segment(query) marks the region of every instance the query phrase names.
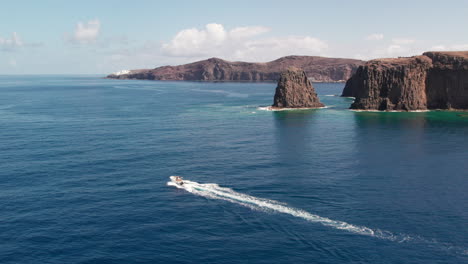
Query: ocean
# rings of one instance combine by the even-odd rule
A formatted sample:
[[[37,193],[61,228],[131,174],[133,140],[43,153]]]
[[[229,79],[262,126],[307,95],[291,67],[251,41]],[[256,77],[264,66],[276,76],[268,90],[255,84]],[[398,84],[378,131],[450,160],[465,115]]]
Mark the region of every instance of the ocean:
[[[468,113],[441,111],[405,113],[359,112],[347,110],[353,99],[339,97],[344,83],[319,83],[313,84],[326,109],[283,111],[268,111],[260,108],[272,104],[276,83],[224,83],[115,80],[87,75],[38,75],[34,76],[0,76],[0,263],[341,263],[468,263]],[[187,182],[183,189],[168,184],[170,175],[181,175]]]

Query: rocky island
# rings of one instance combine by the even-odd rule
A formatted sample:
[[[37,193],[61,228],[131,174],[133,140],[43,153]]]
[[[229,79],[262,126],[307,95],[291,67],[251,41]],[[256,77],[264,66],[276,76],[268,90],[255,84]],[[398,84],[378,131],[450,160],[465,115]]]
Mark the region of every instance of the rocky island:
[[[351,105],[351,109],[392,111],[390,110],[405,111],[436,109],[468,109],[468,51],[460,52],[426,52],[420,56],[401,58],[371,60],[364,65],[360,66],[356,72],[346,83],[342,96],[348,96],[355,97],[355,102]]]
[[[311,56],[286,56],[273,61],[264,63],[234,62],[223,60],[218,58],[214,58],[178,66],[165,66],[152,69],[128,70],[115,73],[108,75],[107,78],[122,79],[165,80],[206,81],[277,81],[281,72],[292,66],[302,68],[313,82],[344,82],[355,72],[358,67],[364,63],[360,60]]]
[[[325,106],[319,100],[315,91],[305,72],[299,68],[291,67],[281,74],[276,89],[272,109],[291,108],[319,108]]]

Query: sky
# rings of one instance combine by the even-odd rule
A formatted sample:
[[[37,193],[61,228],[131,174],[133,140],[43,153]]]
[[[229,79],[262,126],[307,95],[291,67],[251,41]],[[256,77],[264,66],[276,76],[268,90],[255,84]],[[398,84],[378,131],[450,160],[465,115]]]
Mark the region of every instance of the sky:
[[[333,0],[323,1],[277,0],[197,1],[117,1],[54,1],[50,0],[34,1],[2,1],[0,12],[0,74],[104,74],[127,69],[152,68],[165,65],[177,65],[214,57],[235,61],[266,62],[288,55],[303,55],[352,58],[367,60],[376,58],[418,55],[427,50],[468,50],[468,1],[395,0],[391,1],[344,1]]]

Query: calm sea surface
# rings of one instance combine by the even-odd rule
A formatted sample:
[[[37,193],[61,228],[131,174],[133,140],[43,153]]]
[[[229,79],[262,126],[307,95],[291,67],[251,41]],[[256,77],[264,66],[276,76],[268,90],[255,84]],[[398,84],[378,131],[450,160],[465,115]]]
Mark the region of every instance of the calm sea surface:
[[[468,263],[468,112],[376,113],[347,111],[352,99],[333,96],[341,93],[344,84],[315,84],[319,97],[329,108],[316,110],[270,112],[258,107],[272,104],[275,83],[214,83],[105,80],[95,76],[0,76],[0,263],[340,263]],[[184,190],[166,184],[170,175],[180,175],[191,181]]]

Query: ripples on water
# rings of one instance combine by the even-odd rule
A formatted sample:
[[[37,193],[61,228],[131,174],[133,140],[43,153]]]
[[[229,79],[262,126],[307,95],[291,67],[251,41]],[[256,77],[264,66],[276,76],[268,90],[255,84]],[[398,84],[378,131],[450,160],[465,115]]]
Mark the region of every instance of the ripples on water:
[[[208,83],[103,80],[92,76],[32,76],[16,77],[0,76],[0,206],[2,213],[0,224],[0,263],[336,263],[462,263],[467,261],[467,150],[468,120],[464,112],[384,113],[347,111],[352,99],[333,96],[341,92],[343,84],[316,84],[319,96],[328,109],[272,112],[257,109],[271,104],[275,85],[271,83]],[[218,184],[209,186],[217,193],[192,193],[166,185],[169,175],[181,175],[194,182]]]

